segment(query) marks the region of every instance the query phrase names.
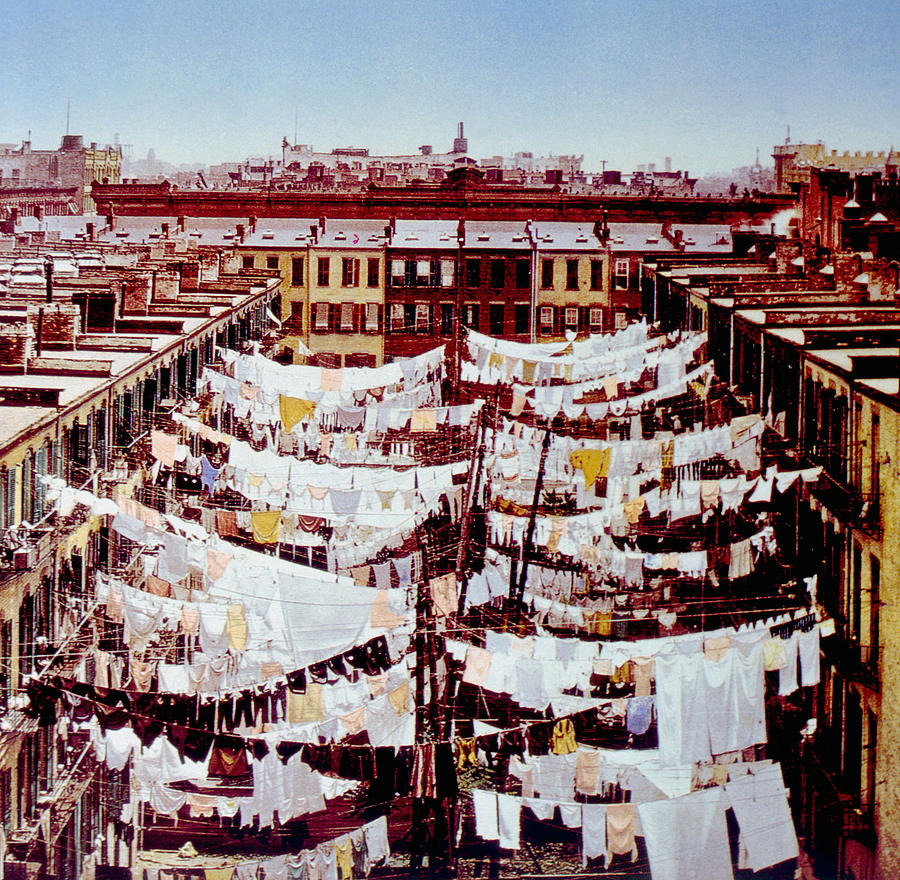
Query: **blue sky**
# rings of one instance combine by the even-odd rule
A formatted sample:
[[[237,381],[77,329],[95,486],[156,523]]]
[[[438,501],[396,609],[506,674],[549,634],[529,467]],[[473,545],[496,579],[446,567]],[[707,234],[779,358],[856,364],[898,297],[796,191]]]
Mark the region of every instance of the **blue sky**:
[[[151,146],[159,158],[177,162],[238,160],[250,155],[279,155],[282,136],[293,138],[295,107],[298,114],[298,141],[323,149],[350,144],[369,146],[374,152],[414,152],[421,143],[449,149],[457,121],[464,120],[471,154],[476,158],[523,149],[541,153],[584,153],[586,168],[624,168],[672,156],[673,166],[699,174],[751,163],[757,146],[766,157],[790,124],[793,140],[822,140],[837,149],[887,149],[897,137],[900,70],[895,48],[900,33],[900,4],[896,0],[711,2],[647,2],[618,0],[437,2],[433,0],[246,2],[34,0],[6,5],[0,40],[0,142],[20,142],[31,129],[34,147],[54,147],[65,130],[66,98],[72,97],[71,130],[88,140],[111,141],[116,132],[141,158]]]

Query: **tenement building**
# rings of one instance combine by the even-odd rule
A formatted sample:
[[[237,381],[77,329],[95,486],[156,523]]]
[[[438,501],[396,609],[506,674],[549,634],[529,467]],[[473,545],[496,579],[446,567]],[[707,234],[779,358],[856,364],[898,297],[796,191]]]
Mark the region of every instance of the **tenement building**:
[[[64,721],[48,727],[23,713],[25,688],[54,658],[67,657],[61,668],[79,678],[120,663],[109,632],[96,618],[96,576],[130,564],[110,543],[109,518],[101,507],[74,505],[78,490],[96,492],[115,481],[127,481],[126,456],[159,415],[193,392],[201,371],[221,347],[236,347],[264,336],[271,326],[266,310],[278,293],[278,279],[269,273],[235,272],[224,265],[204,281],[197,252],[166,255],[165,248],[81,240],[49,244],[24,234],[18,241],[0,237],[5,246],[0,264],[0,417],[0,524],[3,534],[0,562],[0,651],[2,655],[2,731],[0,735],[0,809],[3,823],[2,858],[6,877],[72,878],[95,875],[93,866],[124,864],[131,839],[120,808],[129,799],[127,776],[100,765],[84,731]],[[51,480],[62,481],[74,491],[62,505],[48,503]]]
[[[702,329],[709,333],[709,353],[718,374],[748,408],[762,412],[770,429],[780,440],[784,456],[823,467],[821,479],[807,487],[782,524],[796,546],[797,576],[813,574],[817,607],[836,622],[836,635],[823,641],[821,684],[804,705],[783,701],[782,710],[796,720],[798,751],[793,763],[794,808],[820,875],[866,879],[894,876],[900,869],[897,853],[900,830],[895,786],[898,686],[896,566],[900,527],[896,473],[900,420],[900,301],[898,295],[900,184],[890,158],[857,156],[840,168],[817,168],[811,160],[789,182],[797,188],[800,207],[796,237],[776,242],[761,236],[746,257],[707,262],[662,258],[643,268],[643,300],[646,311],[666,329]]]

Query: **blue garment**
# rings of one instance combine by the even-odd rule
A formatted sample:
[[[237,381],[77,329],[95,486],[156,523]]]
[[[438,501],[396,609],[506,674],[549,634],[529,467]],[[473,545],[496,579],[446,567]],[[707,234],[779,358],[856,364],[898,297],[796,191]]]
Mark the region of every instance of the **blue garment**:
[[[205,455],[202,453],[200,462],[201,464],[201,472],[200,476],[201,486],[207,489],[211,496],[213,493],[213,488],[220,469],[214,468]]]
[[[641,735],[646,733],[650,726],[652,719],[654,700],[654,696],[642,696],[629,699],[626,712],[626,728],[630,734]]]
[[[393,561],[397,574],[399,583],[399,587],[408,587],[411,583],[412,557],[407,555],[406,557],[396,558]]]

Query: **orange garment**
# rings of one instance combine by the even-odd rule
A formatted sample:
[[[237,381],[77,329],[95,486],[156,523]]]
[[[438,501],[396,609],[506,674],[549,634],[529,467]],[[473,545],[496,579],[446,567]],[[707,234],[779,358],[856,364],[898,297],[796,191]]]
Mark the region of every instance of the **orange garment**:
[[[254,541],[261,544],[273,544],[279,541],[279,528],[281,520],[281,511],[255,511],[251,513],[251,526]]]
[[[316,406],[315,402],[304,399],[279,395],[279,412],[284,431],[291,434],[295,425],[299,422],[310,417],[314,413]]]

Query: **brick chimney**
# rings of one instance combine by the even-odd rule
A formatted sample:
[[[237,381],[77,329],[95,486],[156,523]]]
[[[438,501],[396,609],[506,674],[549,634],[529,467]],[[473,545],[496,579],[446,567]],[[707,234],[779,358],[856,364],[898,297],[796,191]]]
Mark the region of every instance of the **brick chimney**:
[[[81,323],[79,306],[72,303],[46,303],[42,305],[32,304],[27,305],[26,320],[31,330],[32,336],[36,339],[38,323],[41,327],[40,343],[42,348],[74,350]]]
[[[892,302],[897,299],[898,285],[898,276],[900,269],[897,262],[881,259],[872,262],[867,269],[869,281],[868,285],[869,299],[873,302]]]
[[[834,280],[836,292],[841,293],[855,292],[859,289],[852,281],[863,271],[861,258],[858,254],[836,252],[833,256]]]
[[[26,372],[28,362],[32,354],[33,336],[33,331],[30,324],[0,324],[0,371],[22,373]]]

